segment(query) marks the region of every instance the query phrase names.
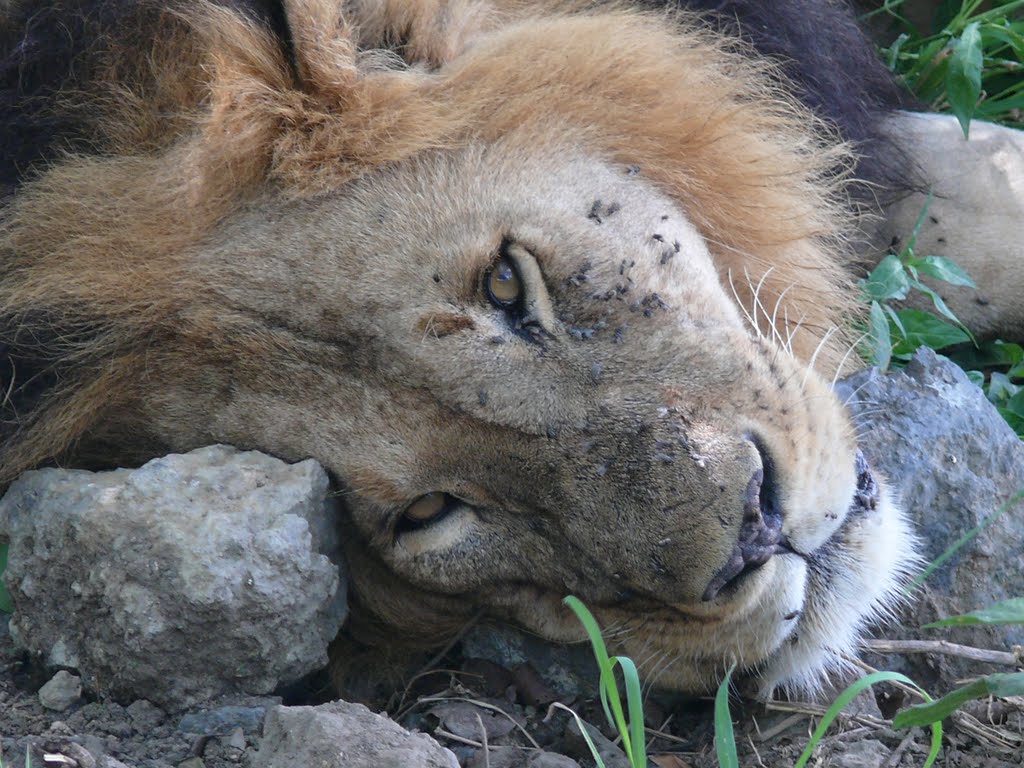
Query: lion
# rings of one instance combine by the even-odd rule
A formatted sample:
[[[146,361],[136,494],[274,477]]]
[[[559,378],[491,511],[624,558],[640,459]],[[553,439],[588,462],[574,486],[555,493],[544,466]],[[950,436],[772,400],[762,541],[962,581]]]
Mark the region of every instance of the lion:
[[[865,193],[851,193],[851,176],[882,183],[901,174],[900,155],[877,131],[879,151],[857,154],[837,127],[802,104],[785,68],[691,11],[520,0],[285,0],[281,3],[67,3],[12,3],[4,18],[6,94],[37,80],[7,130],[15,164],[27,144],[47,146],[10,184],[0,226],[0,335],[4,384],[0,483],[40,464],[111,467],[218,442],[324,464],[340,490],[352,609],[341,646],[436,647],[479,613],[560,642],[581,640],[582,630],[560,600],[575,593],[611,628],[613,649],[659,664],[659,685],[691,692],[712,689],[731,663],[759,689],[813,689],[840,667],[868,623],[891,613],[915,564],[916,537],[898,503],[858,450],[856,430],[830,383],[855,350],[856,275]],[[69,49],[35,65],[31,50],[57,29],[73,38]]]

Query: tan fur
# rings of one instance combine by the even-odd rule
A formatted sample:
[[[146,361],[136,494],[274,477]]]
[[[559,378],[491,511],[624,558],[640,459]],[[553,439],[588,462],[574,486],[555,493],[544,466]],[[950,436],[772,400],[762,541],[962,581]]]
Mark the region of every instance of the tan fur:
[[[894,203],[878,226],[877,238],[880,248],[899,250],[908,245],[920,218],[922,222],[913,245],[917,256],[936,255],[950,257],[968,273],[978,286],[978,290],[928,280],[970,331],[980,338],[1020,339],[1024,333],[1024,181],[1024,131],[978,121],[971,123],[969,138],[964,137],[958,121],[951,115],[899,113],[890,118],[888,129],[894,140],[904,147],[915,164],[923,189]],[[908,298],[924,309],[930,308],[931,302],[924,294]]]
[[[886,500],[871,521],[846,521],[855,486],[853,432],[812,362],[830,378],[848,350],[853,295],[842,267],[846,211],[834,169],[849,161],[844,147],[770,79],[768,67],[704,32],[689,18],[613,10],[543,13],[532,3],[355,2],[287,1],[298,76],[267,32],[223,9],[166,18],[168,46],[145,68],[111,84],[125,110],[104,93],[109,157],[68,157],[26,187],[3,214],[0,306],[26,324],[43,308],[58,334],[60,381],[0,453],[0,477],[7,480],[40,461],[133,460],[218,440],[323,462],[345,486],[356,611],[349,634],[369,643],[379,634],[428,643],[480,609],[560,640],[580,634],[556,601],[574,590],[625,629],[623,647],[678,661],[663,680],[679,687],[706,688],[730,657],[760,674],[763,684],[811,684],[893,592],[913,545],[899,512]],[[777,467],[787,535],[803,553],[836,547],[847,578],[836,585],[795,556],[775,556],[730,597],[702,603],[700,594],[736,544],[746,486],[760,464],[750,434],[765,442]],[[528,251],[546,352],[512,335],[480,293],[481,276],[508,240]],[[393,528],[405,505],[434,490],[467,502],[438,525],[396,539]],[[147,97],[122,98],[142,78],[177,118],[161,122]],[[782,617],[804,609],[799,642],[786,643],[796,623]],[[597,327],[591,340],[574,342],[574,327]],[[892,540],[874,553],[874,535]]]

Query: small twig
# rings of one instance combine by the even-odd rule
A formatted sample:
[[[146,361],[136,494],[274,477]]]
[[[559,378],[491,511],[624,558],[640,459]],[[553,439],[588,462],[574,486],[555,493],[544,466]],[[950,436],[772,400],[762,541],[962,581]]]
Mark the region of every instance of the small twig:
[[[748,732],[747,739],[749,744],[754,753],[755,757],[760,768],[767,768],[764,763],[762,759],[761,755],[756,746],[750,734]]]
[[[657,737],[668,725],[672,720],[675,714],[669,714],[667,717],[657,729],[653,729],[645,727],[645,733],[650,734],[650,738],[647,740],[646,747],[650,752]]]
[[[778,701],[766,703],[765,708],[770,711],[794,712],[819,717],[824,716],[827,710],[824,706],[806,702],[787,702]],[[838,713],[837,722],[854,722],[878,728],[890,728],[890,723],[884,720],[859,714]]]
[[[904,640],[870,639],[861,641],[861,647],[865,650],[877,653],[895,653],[899,654],[934,653],[955,656],[988,663],[1011,666],[1020,665],[1020,660],[1015,653],[977,648],[953,643],[943,640]]]
[[[472,705],[499,713],[511,721],[516,728],[520,730],[523,734],[537,750],[542,750],[539,744],[519,722],[507,712],[499,707],[479,700],[465,697],[422,697],[416,703],[434,703],[459,702],[468,703]]]
[[[649,734],[656,738],[659,738],[682,745],[688,746],[692,746],[692,741],[678,737],[674,735],[649,727],[645,727],[645,733]]]
[[[886,684],[890,685],[915,698],[925,701],[927,699],[922,692],[914,687],[901,682],[897,680],[886,680]],[[855,657],[844,654],[843,658],[849,663],[860,668],[869,674],[880,671],[862,660]]]
[[[805,720],[808,714],[800,713],[789,716],[775,725],[768,728],[763,731],[758,728],[757,741],[761,742],[765,742],[777,736],[797,724]]]
[[[479,748],[483,747],[482,743],[463,737],[457,735],[442,728],[438,727],[433,732],[436,737],[438,735],[447,739]]]
[[[405,703],[413,686],[418,680],[432,675],[445,674],[449,675],[450,682],[458,678],[461,685],[461,677],[477,677],[482,678],[482,676],[464,672],[460,670],[444,668],[426,669],[416,674],[410,678],[403,691],[398,703],[394,708],[388,707],[388,711],[395,713],[390,716],[397,721],[402,719],[418,705],[414,702],[404,709]]]
[[[470,746],[482,749],[484,745],[480,742],[467,738],[459,736],[438,726],[433,732],[435,735]],[[513,748],[523,751],[533,751],[534,747],[518,745],[508,745]],[[491,752],[502,748],[498,746],[491,746],[488,748]]]
[[[490,768],[489,751],[486,729],[478,712],[475,713],[481,733],[481,738],[485,764],[484,768]]]
[[[446,645],[419,670],[420,673],[429,670],[438,665],[457,643],[461,641],[466,634],[480,621],[484,614],[484,610],[481,609],[469,619],[450,639]]]
[[[920,732],[919,728],[912,728],[908,734],[904,737],[900,743],[890,755],[880,768],[896,768],[900,762],[903,754],[916,739]]]

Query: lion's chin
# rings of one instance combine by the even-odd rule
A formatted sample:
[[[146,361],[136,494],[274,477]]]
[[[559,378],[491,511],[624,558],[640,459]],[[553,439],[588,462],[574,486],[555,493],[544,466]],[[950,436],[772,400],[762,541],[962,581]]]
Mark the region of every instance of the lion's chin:
[[[767,698],[778,688],[794,693],[816,693],[832,678],[850,670],[849,656],[856,654],[858,640],[869,623],[893,618],[896,609],[906,598],[906,587],[920,559],[917,553],[918,541],[907,519],[887,488],[874,477],[862,456],[857,454],[858,487],[845,520],[832,537],[821,547],[805,557],[804,602],[799,621],[779,648],[752,671],[760,695]]]

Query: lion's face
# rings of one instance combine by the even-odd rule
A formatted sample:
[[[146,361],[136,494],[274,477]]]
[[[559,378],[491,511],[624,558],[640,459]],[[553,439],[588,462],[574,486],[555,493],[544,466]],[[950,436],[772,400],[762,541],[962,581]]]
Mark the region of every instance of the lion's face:
[[[395,637],[428,638],[482,609],[556,640],[580,639],[580,628],[559,600],[575,593],[615,632],[618,649],[663,667],[660,683],[688,689],[707,688],[731,659],[756,670],[763,685],[808,684],[849,647],[859,626],[889,600],[910,555],[911,538],[904,521],[857,454],[854,432],[828,385],[786,349],[786,340],[756,332],[684,211],[655,188],[641,169],[615,166],[566,145],[530,149],[510,142],[420,156],[310,201],[260,204],[225,225],[193,261],[199,283],[211,287],[195,299],[194,315],[217,341],[203,353],[190,338],[182,371],[148,407],[147,419],[179,447],[217,440],[323,462],[340,482],[346,511],[345,535],[356,597]]]

